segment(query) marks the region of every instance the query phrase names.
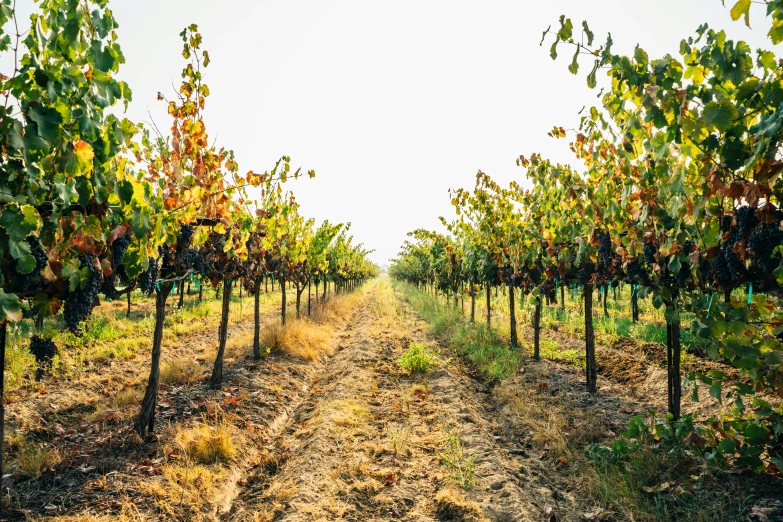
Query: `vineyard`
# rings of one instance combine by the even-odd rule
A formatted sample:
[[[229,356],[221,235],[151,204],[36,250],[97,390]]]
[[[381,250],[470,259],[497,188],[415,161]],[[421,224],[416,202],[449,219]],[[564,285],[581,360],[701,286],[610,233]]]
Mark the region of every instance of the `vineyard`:
[[[611,35],[600,46],[589,26],[562,16],[540,39],[554,61],[568,48],[570,74],[586,76],[587,91],[600,89],[597,106],[582,109],[576,128],[553,126],[548,137],[568,141],[573,165],[548,160],[535,152],[516,158],[520,178],[506,186],[479,170],[473,188],[448,190],[455,217],[442,218],[439,230],[414,229],[385,275],[348,224],[310,219],[291,190],[316,176],[284,155],[267,169],[241,170],[236,155],[206,131],[209,55],[197,24],[180,32],[183,66],[172,89],[162,84],[156,101],[167,109],[169,127],[124,118],[132,99],[131,85],[116,78],[125,60],[107,0],[40,0],[28,21],[19,16],[15,0],[0,0],[0,51],[14,66],[1,75],[0,182],[0,515],[3,520],[526,520],[783,520],[783,186],[778,182],[783,170],[783,60],[703,25],[680,44],[679,55],[652,58],[638,45],[631,55],[615,54]],[[783,3],[764,1],[771,45],[783,42]],[[738,0],[726,14],[750,27],[751,1]]]

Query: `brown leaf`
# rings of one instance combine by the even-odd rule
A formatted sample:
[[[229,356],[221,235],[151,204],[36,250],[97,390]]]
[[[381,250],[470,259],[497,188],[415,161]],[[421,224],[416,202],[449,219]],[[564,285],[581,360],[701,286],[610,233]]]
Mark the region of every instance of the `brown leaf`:
[[[743,195],[745,199],[750,206],[756,206],[760,200],[764,195],[762,188],[759,184],[755,183],[747,182],[744,185]]]
[[[118,238],[126,234],[132,227],[128,224],[121,224],[113,229],[108,240],[108,244],[110,245]]]
[[[699,447],[704,447],[708,440],[704,438],[694,431],[693,431],[683,440],[687,443]]]

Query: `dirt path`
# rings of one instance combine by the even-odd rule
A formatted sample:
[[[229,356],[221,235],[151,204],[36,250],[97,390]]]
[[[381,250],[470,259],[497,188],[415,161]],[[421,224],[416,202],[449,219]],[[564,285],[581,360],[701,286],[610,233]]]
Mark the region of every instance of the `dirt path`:
[[[395,363],[412,342],[427,342],[422,326],[389,287],[382,283],[369,293],[364,304],[359,306],[340,337],[339,351],[318,371],[308,396],[292,413],[278,435],[267,445],[273,452],[266,463],[251,476],[224,520],[267,520],[292,521],[341,520],[478,520],[519,521],[540,519],[541,509],[533,506],[525,489],[526,480],[507,446],[494,434],[493,409],[472,389],[475,385],[441,354],[439,365],[427,374],[407,375]]]

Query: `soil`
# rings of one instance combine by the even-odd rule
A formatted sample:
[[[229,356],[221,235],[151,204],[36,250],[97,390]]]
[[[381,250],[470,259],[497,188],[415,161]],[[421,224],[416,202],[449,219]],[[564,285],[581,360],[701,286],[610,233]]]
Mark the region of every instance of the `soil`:
[[[571,462],[559,439],[608,443],[624,430],[631,416],[643,414],[650,408],[666,409],[666,373],[653,361],[639,356],[639,348],[625,340],[611,348],[598,347],[599,389],[595,397],[585,393],[581,369],[548,361],[525,360],[516,375],[491,387],[473,378],[474,373],[426,333],[426,324],[397,296],[372,285],[336,332],[334,356],[313,362],[273,352],[261,362],[252,360],[249,346],[240,343],[228,352],[222,390],[210,390],[203,381],[161,387],[156,440],[143,443],[130,430],[137,405],[104,413],[94,404],[105,385],[116,391],[143,372],[144,365],[118,365],[89,380],[91,393],[81,399],[50,387],[48,396],[32,397],[10,406],[11,415],[32,419],[24,426],[24,436],[55,443],[68,458],[37,478],[13,484],[12,517],[23,519],[50,517],[66,520],[123,520],[352,521],[458,521],[621,520],[600,511],[585,494],[579,467]],[[218,486],[202,491],[194,479],[175,482],[173,499],[155,489],[167,485],[164,468],[186,460],[173,442],[177,430],[217,420],[230,426],[240,449],[228,463],[213,466]],[[426,373],[409,374],[396,363],[413,341],[440,349],[435,366]],[[182,341],[179,355],[202,359],[214,346],[214,335],[199,334]],[[563,348],[583,349],[583,342],[558,332],[544,332]],[[230,338],[244,339],[253,326],[250,318],[231,327]],[[687,402],[686,412],[706,405]],[[523,328],[524,337],[532,337],[532,330]],[[265,322],[276,320],[276,313],[270,313]]]
[[[531,499],[521,467],[506,444],[496,436],[495,410],[483,396],[476,394],[476,384],[442,355],[437,369],[423,375],[407,375],[394,363],[412,342],[428,341],[422,324],[407,311],[392,321],[383,321],[372,315],[374,294],[369,295],[367,305],[360,306],[341,337],[339,352],[320,370],[316,387],[290,418],[279,439],[270,448],[275,465],[258,471],[248,480],[254,484],[240,494],[226,520],[269,520],[292,521],[334,520],[358,521],[381,520],[481,520],[514,521],[539,520],[541,511]],[[475,464],[475,482],[468,491],[461,491],[460,481],[450,478],[452,472],[441,463],[447,437],[459,437],[465,456]]]

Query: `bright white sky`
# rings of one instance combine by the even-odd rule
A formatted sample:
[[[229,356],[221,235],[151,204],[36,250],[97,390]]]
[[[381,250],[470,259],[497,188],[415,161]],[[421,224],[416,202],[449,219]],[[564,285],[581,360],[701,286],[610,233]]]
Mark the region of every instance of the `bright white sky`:
[[[747,40],[753,48],[771,48],[762,6],[753,6],[753,31],[732,20],[719,0],[553,0],[546,2],[520,1],[399,0],[385,2],[362,0],[113,0],[109,3],[120,25],[118,32],[126,61],[120,76],[131,85],[134,100],[127,114],[132,121],[149,121],[148,109],[162,131],[170,126],[163,102],[155,101],[158,90],[171,97],[183,65],[179,32],[189,23],[197,23],[212,61],[204,77],[211,90],[204,119],[211,139],[236,152],[241,172],[269,170],[280,155],[291,155],[293,165],[316,170],[317,178],[290,182],[305,215],[334,222],[351,222],[355,239],[376,251],[371,258],[382,265],[395,256],[408,231],[418,228],[439,228],[438,216],[453,217],[447,189],[472,186],[478,168],[503,183],[522,177],[514,158],[536,152],[565,163],[571,160],[566,140],[554,140],[545,135],[552,126],[576,127],[580,108],[594,104],[597,92],[586,88],[584,70],[575,78],[566,69],[570,57],[564,45],[557,63],[550,60],[547,46],[539,47],[542,32],[564,13],[578,26],[586,18],[599,43],[611,32],[617,52],[630,52],[638,42],[653,58],[676,53],[681,39],[693,34],[701,22],[726,30],[730,38]],[[33,9],[32,0],[18,0],[21,14]]]

